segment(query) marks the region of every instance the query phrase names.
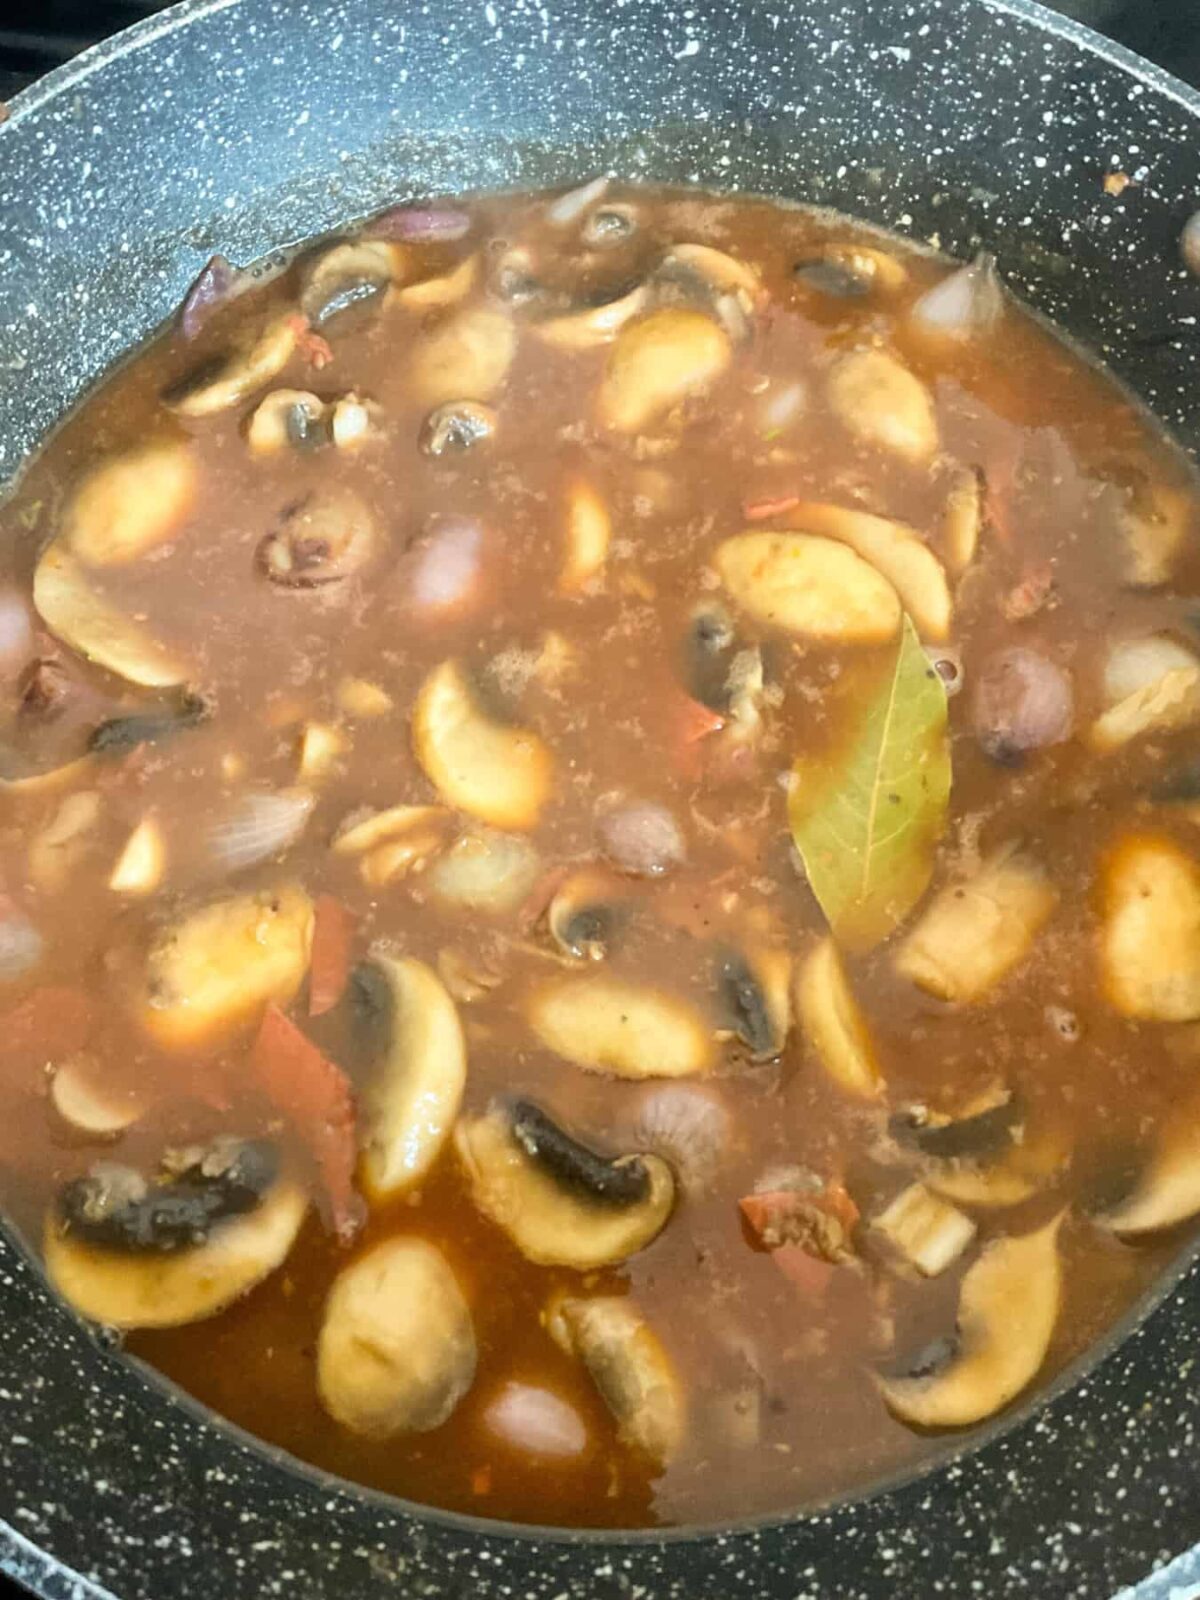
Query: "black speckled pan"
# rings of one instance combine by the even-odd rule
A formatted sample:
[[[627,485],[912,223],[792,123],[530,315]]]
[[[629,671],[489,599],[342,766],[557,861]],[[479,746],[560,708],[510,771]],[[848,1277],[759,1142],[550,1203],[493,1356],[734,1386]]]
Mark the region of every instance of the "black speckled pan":
[[[211,250],[245,260],[383,203],[429,191],[563,182],[605,169],[636,177],[748,189],[836,205],[962,255],[984,244],[1027,298],[1103,354],[1196,453],[1200,445],[1199,288],[1178,263],[1177,235],[1200,200],[1200,97],[1097,37],[1022,0],[397,0],[195,0],[89,53],[19,97],[0,133],[0,481],[9,476],[84,387],[167,314]],[[351,1600],[461,1596],[476,1600],[875,1600],[1024,1596],[1105,1600],[1200,1537],[1200,1278],[1190,1253],[1161,1301],[1118,1332],[1102,1361],[995,1426],[984,1445],[862,1499],[782,1524],[658,1537],[537,1534],[414,1509],[320,1478],[222,1426],[102,1346],[47,1295],[36,1272],[0,1234],[0,1563],[44,1597],[118,1596],[120,1600]],[[1136,183],[1114,198],[1101,180],[1118,168]]]

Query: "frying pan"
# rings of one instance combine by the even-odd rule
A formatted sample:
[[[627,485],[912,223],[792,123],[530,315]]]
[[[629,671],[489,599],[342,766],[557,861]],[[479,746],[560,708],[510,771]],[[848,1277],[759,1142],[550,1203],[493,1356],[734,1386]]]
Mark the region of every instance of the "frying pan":
[[[79,392],[168,313],[212,250],[245,261],[395,199],[463,188],[564,183],[603,168],[638,178],[747,189],[835,205],[961,255],[985,245],[1025,297],[1100,352],[1196,453],[1200,438],[1196,353],[1200,287],[1178,265],[1177,235],[1200,200],[1200,96],[1082,28],[1023,0],[763,0],[757,8],[707,0],[192,0],[93,50],[19,96],[0,134],[0,481],[9,476]],[[1103,1358],[996,1424],[980,1449],[948,1444],[932,1471],[790,1521],[639,1537],[517,1530],[418,1509],[320,1477],[215,1421],[159,1380],[126,1362],[52,1300],[16,1242],[0,1234],[0,1553],[9,1572],[52,1600],[108,1594],[126,1600],[370,1597],[572,1600],[912,1599],[975,1594],[1104,1600],[1200,1536],[1200,1476],[1193,1467],[1200,1388],[1200,1270],[1189,1247],[1170,1281],[1110,1338]],[[1118,197],[1101,182],[1114,169],[1136,180]]]

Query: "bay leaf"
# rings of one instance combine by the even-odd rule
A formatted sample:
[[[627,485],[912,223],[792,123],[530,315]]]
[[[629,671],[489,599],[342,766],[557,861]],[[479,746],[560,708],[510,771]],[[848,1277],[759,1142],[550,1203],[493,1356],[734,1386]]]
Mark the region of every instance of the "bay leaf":
[[[932,874],[934,848],[944,828],[951,782],[945,686],[921,645],[911,620],[905,616],[894,663],[882,684],[874,686],[851,733],[832,753],[795,761],[789,804],[789,824],[812,888],[836,939],[851,951],[864,951],[881,941],[901,923],[924,893]]]

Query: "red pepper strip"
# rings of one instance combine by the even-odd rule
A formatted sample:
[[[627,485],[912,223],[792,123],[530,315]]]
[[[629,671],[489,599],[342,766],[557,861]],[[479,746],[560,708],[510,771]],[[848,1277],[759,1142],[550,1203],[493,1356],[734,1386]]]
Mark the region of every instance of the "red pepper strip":
[[[354,917],[333,895],[322,895],[316,900],[309,985],[309,1016],[322,1015],[335,1007],[343,995],[349,976]]]
[[[826,1259],[828,1250],[836,1261],[861,1217],[858,1208],[841,1183],[830,1180],[823,1188],[810,1190],[784,1189],[753,1193],[742,1198],[739,1207],[748,1225],[768,1249],[775,1250],[795,1244],[819,1259]],[[838,1226],[832,1231],[821,1226],[823,1215]]]
[[[303,1139],[314,1160],[327,1198],[332,1225],[343,1242],[349,1242],[364,1221],[364,1206],[353,1185],[356,1150],[355,1108],[353,1092],[348,1079],[273,1003],[267,1008],[251,1054],[251,1069],[264,1092]]]
[[[769,1252],[772,1261],[789,1281],[796,1285],[814,1300],[823,1299],[836,1268],[832,1263],[813,1257],[802,1244],[785,1244]]]
[[[776,498],[745,502],[743,506],[743,515],[746,520],[752,522],[767,520],[782,515],[801,503],[799,495],[790,495]]]
[[[694,779],[699,776],[703,763],[702,740],[725,727],[725,718],[707,706],[678,690],[672,695],[669,710],[669,742],[672,768],[683,776]]]
[[[64,986],[49,986],[33,990],[25,999],[0,1019],[0,1058],[11,1060],[27,1059],[40,1064],[79,1050],[86,1044],[90,1032],[91,1008],[86,997],[81,991]]]
[[[1013,518],[1013,502],[1016,490],[1017,469],[1019,462],[1019,447],[1010,444],[987,464],[984,471],[985,499],[985,512],[988,523],[1002,546],[1010,548],[1015,544],[1015,528]]]

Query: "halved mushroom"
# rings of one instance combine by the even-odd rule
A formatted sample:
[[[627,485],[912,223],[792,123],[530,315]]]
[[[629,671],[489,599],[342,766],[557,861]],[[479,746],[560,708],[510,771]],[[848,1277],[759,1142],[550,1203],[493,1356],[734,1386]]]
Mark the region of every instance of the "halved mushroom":
[[[254,1018],[270,1000],[284,1006],[297,993],[308,967],[313,929],[313,903],[299,885],[286,884],[278,889],[264,889],[219,899],[170,924],[157,938],[149,953],[141,1012],[144,1025],[163,1045],[187,1049]]]
[[[161,882],[165,869],[166,849],[160,825],[154,815],[147,815],[131,831],[111,872],[108,882],[112,892],[127,896],[138,897],[152,893]]]
[[[821,294],[840,299],[861,299],[877,293],[890,294],[904,286],[908,278],[908,271],[899,260],[886,252],[856,243],[828,242],[808,253],[793,266],[793,275],[797,281]]]
[[[275,528],[259,544],[256,557],[265,576],[275,585],[295,589],[306,589],[339,583],[362,572],[381,556],[386,538],[369,504],[350,488],[335,486],[316,489],[284,509]]]
[[[536,990],[527,1013],[535,1033],[550,1050],[582,1067],[626,1078],[679,1077],[706,1073],[713,1064],[713,1038],[699,1013],[681,999],[629,981],[605,975],[560,978]]]
[[[851,548],[890,583],[924,639],[941,643],[949,637],[953,606],[943,567],[915,529],[898,521],[831,504],[804,502],[788,510],[783,519],[785,525],[804,532],[838,540]]]
[[[1105,664],[1104,689],[1108,707],[1091,726],[1088,737],[1092,748],[1106,753],[1147,732],[1164,733],[1200,720],[1200,657],[1166,635],[1124,640],[1113,647]]]
[[[894,636],[900,624],[901,604],[895,590],[885,577],[846,544],[808,534],[749,531],[725,540],[716,551],[713,564],[734,601],[758,622],[809,638],[839,642],[883,642]]]
[[[1169,1118],[1158,1134],[1153,1151],[1130,1192],[1094,1220],[1120,1237],[1135,1238],[1172,1228],[1200,1213],[1200,1110],[1194,1097]]]
[[[1101,937],[1101,964],[1104,984],[1110,1003],[1124,1016],[1155,1022],[1184,1022],[1200,1018],[1200,868],[1170,837],[1149,833],[1126,835],[1106,857],[1102,870],[1104,922]]]
[[[559,1295],[550,1303],[543,1317],[549,1332],[562,1349],[582,1360],[614,1419],[622,1442],[639,1450],[660,1467],[666,1465],[678,1451],[686,1432],[687,1408],[684,1392],[674,1365],[656,1334],[631,1300],[613,1296],[590,1297]]]
[[[88,567],[103,567],[128,563],[173,539],[195,496],[199,474],[187,441],[171,440],[146,445],[110,460],[90,471],[69,500],[60,531],[60,543]]]
[[[960,468],[955,472],[944,506],[941,524],[941,543],[947,566],[954,576],[959,577],[975,559],[984,521],[984,491],[980,472],[971,468]]]
[[[410,382],[413,395],[421,406],[430,409],[456,401],[488,402],[503,384],[516,349],[516,330],[510,317],[488,307],[475,306],[457,312],[419,336],[410,356]]]
[[[300,308],[313,326],[320,326],[343,311],[375,299],[403,274],[408,263],[408,253],[402,246],[380,239],[361,239],[336,244],[318,254],[305,271],[299,294]]]
[[[686,307],[665,307],[625,326],[613,346],[597,396],[597,417],[602,426],[624,434],[640,434],[685,401],[707,393],[730,364],[733,350],[727,333],[710,317]]]
[[[1029,1235],[1000,1238],[987,1245],[963,1279],[960,1292],[956,1335],[947,1362],[900,1377],[877,1380],[888,1407],[901,1419],[923,1428],[961,1427],[979,1421],[1004,1407],[1033,1380],[1046,1358],[1061,1304],[1061,1268],[1057,1240],[1062,1220],[1062,1214]]]
[[[246,424],[246,441],[251,454],[260,457],[277,454],[287,449],[306,450],[327,443],[330,437],[329,420],[330,409],[317,395],[307,391],[282,388],[270,393],[259,403]]]
[[[766,1061],[778,1056],[784,1049],[791,1023],[791,999],[790,994],[791,956],[787,950],[763,947],[756,949],[725,949],[718,954],[715,964],[718,1018],[748,1049],[752,1061]]]
[[[578,480],[568,487],[566,519],[566,555],[558,583],[559,593],[578,595],[603,572],[611,537],[611,522],[607,507],[595,489],[584,481]]]
[[[470,400],[455,400],[436,407],[425,419],[418,438],[418,446],[422,453],[435,458],[462,453],[490,440],[496,431],[497,417],[492,407]]]
[[[521,831],[535,827],[553,783],[553,756],[542,740],[531,730],[493,721],[481,708],[461,664],[451,659],[433,670],[422,685],[414,706],[412,727],[414,751],[423,770],[448,803],[499,829]]]
[[[69,1184],[47,1218],[44,1234],[45,1265],[52,1284],[83,1317],[120,1329],[174,1327],[212,1316],[248,1292],[283,1263],[295,1240],[309,1203],[305,1191],[280,1170],[275,1148],[263,1142],[222,1139],[206,1150],[184,1151],[152,1182],[134,1169],[105,1162]]]
[[[53,544],[42,554],[33,577],[34,604],[48,629],[65,644],[92,662],[143,688],[170,688],[182,684],[190,674],[187,664],[94,590],[74,557],[60,544]]]
[[[76,1052],[59,1063],[54,1070],[49,1089],[50,1101],[56,1113],[72,1131],[90,1140],[114,1140],[142,1116],[145,1107],[139,1094],[125,1086],[118,1086],[107,1081],[101,1062],[94,1056],[85,1052]]]
[[[794,997],[800,1024],[827,1072],[842,1089],[859,1099],[875,1099],[882,1090],[883,1080],[871,1035],[853,993],[833,938],[826,938],[802,961],[797,972]]]
[[[830,371],[828,382],[829,398],[834,411],[848,431],[865,444],[880,447],[916,466],[930,461],[938,445],[938,427],[931,397],[922,383],[896,357],[880,349],[863,349],[841,356]]]
[[[363,1097],[364,1118],[362,1168],[367,1194],[382,1201],[402,1193],[423,1178],[439,1155],[457,1117],[466,1077],[466,1047],[456,1007],[433,970],[417,959],[396,957],[378,947],[355,971],[354,984],[360,1010],[370,1029],[372,1064]]]
[[[305,325],[302,317],[293,312],[279,315],[250,340],[214,365],[208,364],[176,385],[164,395],[164,403],[178,414],[192,418],[209,416],[237,405],[278,376],[295,352]]]
[[[564,955],[578,961],[598,961],[606,958],[616,937],[629,917],[631,893],[628,881],[600,867],[590,866],[575,871],[560,884],[549,904],[545,918],[546,928],[553,942]]]
[[[496,1100],[484,1115],[462,1119],[455,1131],[455,1145],[477,1207],[507,1234],[528,1259],[540,1265],[565,1266],[584,1272],[621,1262],[645,1247],[664,1228],[674,1204],[675,1186],[669,1166],[656,1155],[638,1153],[611,1158],[572,1138],[532,1101]]]
[[[477,1362],[477,1346],[469,1308],[452,1269],[435,1246],[418,1237],[398,1237],[383,1241],[338,1274],[326,1303],[317,1349],[317,1384],[323,1406],[338,1423],[358,1434],[377,1439],[432,1430],[445,1422],[473,1383]]]
[[[1017,845],[1009,843],[992,854],[972,877],[943,887],[901,945],[896,957],[897,970],[920,988],[942,1000],[971,1004],[981,999],[1028,954],[1036,938],[1058,903],[1058,893],[1040,864]]]

